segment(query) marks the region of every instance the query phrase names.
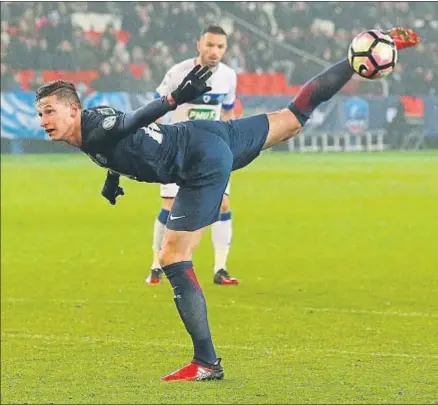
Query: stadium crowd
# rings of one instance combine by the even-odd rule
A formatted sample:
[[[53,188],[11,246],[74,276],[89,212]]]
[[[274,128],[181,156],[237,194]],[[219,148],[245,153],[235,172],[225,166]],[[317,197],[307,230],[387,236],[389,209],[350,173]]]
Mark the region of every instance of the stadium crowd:
[[[353,36],[363,30],[374,27],[384,29],[394,26],[405,26],[415,28],[423,38],[423,44],[405,53],[390,81],[396,81],[395,91],[399,94],[438,94],[438,4],[433,2],[225,2],[214,3],[198,2],[1,2],[1,91],[19,88],[18,71],[31,68],[37,72],[45,70],[99,70],[100,76],[90,84],[96,90],[151,91],[161,80],[164,72],[175,63],[196,54],[195,40],[205,25],[226,21],[229,34],[229,48],[225,61],[238,72],[264,72],[283,71],[289,83],[301,83],[321,69],[320,65],[306,58],[294,55],[282,45],[289,45],[307,52],[326,62],[333,62],[343,57]],[[120,20],[120,27],[108,22],[103,32],[97,33],[92,26],[86,30],[71,19],[72,13],[95,13],[110,16],[110,20]],[[140,78],[129,75],[128,64],[140,64],[144,67]],[[39,73],[32,78],[31,89],[37,88],[43,81]],[[249,30],[248,24],[277,41],[270,41]]]

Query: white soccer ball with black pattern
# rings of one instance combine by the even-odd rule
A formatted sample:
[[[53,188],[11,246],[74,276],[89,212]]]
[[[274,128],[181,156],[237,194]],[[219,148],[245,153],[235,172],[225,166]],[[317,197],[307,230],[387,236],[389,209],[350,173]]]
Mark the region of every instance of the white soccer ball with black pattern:
[[[397,49],[391,37],[387,34],[379,30],[370,30],[358,34],[352,41],[348,50],[348,59],[351,66],[356,73],[367,79],[379,79],[388,75],[393,72],[397,61]]]

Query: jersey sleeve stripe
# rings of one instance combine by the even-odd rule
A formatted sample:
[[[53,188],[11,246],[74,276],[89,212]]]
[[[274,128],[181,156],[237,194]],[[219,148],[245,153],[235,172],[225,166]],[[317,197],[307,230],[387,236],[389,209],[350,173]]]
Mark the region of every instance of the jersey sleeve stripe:
[[[222,108],[225,110],[230,110],[234,108],[235,103],[234,102],[231,104],[222,104]]]

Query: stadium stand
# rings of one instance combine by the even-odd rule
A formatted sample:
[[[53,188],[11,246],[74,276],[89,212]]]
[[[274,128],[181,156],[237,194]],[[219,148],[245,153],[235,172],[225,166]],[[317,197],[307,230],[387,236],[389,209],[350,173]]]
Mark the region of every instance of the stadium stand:
[[[75,81],[84,92],[94,90],[119,91],[151,91],[161,79],[162,73],[175,63],[195,53],[194,40],[205,25],[218,22],[219,16],[228,16],[230,47],[226,60],[239,74],[239,94],[289,94],[294,92],[296,85],[320,70],[320,66],[300,57],[294,58],[273,42],[253,36],[243,25],[233,22],[233,16],[248,22],[277,41],[302,49],[326,62],[332,62],[342,57],[352,37],[364,29],[373,27],[385,29],[395,25],[410,26],[420,31],[425,41],[403,59],[389,81],[400,95],[418,94],[436,95],[438,87],[438,21],[433,2],[274,2],[218,2],[216,12],[204,2],[60,2],[1,2],[1,91],[18,89],[33,90],[45,80],[60,77]],[[379,92],[379,86],[364,86],[369,91]],[[351,18],[353,7],[360,20]]]

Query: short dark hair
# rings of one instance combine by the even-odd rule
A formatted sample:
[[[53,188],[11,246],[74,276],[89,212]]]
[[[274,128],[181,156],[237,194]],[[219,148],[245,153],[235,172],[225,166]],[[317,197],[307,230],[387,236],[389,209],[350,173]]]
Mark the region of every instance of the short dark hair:
[[[202,36],[207,33],[217,34],[226,36],[227,38],[227,34],[222,27],[215,25],[210,25],[203,30],[201,36]]]
[[[81,107],[81,103],[74,84],[70,82],[63,80],[55,80],[46,83],[39,88],[36,93],[36,102],[40,101],[41,99],[55,94],[60,99],[64,99],[77,104]]]

